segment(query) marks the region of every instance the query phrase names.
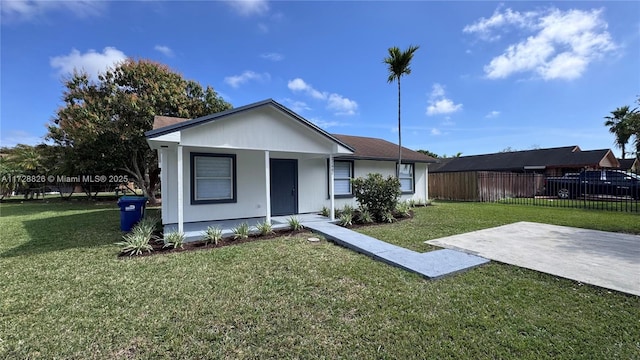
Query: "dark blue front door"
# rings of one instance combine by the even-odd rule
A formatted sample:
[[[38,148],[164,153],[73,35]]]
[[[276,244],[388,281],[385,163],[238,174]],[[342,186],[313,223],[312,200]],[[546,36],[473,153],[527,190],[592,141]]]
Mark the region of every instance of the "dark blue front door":
[[[291,215],[297,213],[298,196],[297,187],[297,160],[287,159],[270,159],[270,174],[271,212],[273,216]]]

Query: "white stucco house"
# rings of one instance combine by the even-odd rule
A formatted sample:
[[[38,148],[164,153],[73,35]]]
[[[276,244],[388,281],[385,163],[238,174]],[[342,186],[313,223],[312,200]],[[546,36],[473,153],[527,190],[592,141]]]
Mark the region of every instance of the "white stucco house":
[[[233,109],[194,119],[155,117],[153,130],[145,133],[150,148],[158,151],[161,171],[162,203],[162,221],[165,226],[172,225],[182,232],[185,224],[221,220],[260,218],[270,221],[272,216],[317,213],[324,207],[334,210],[347,204],[356,205],[349,179],[377,172],[386,176],[395,174],[398,146],[382,139],[330,134],[279,103],[270,99]],[[436,162],[433,158],[403,147],[403,164],[401,168],[402,199],[428,200],[428,164]]]

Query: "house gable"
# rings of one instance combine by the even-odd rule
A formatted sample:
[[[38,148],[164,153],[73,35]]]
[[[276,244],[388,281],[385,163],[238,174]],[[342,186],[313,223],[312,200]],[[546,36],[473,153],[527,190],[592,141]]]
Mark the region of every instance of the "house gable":
[[[240,113],[232,114],[221,119],[181,130],[181,144],[186,146],[201,147],[211,147],[233,149],[266,150],[284,152],[326,154],[331,153],[352,153],[347,147],[336,143],[329,138],[320,134],[314,129],[294,119],[290,115],[272,107],[259,107]]]
[[[351,154],[353,149],[349,146],[275,101],[270,99],[264,101],[190,120],[159,116],[154,119],[154,129],[145,133],[147,140],[152,148],[158,148],[172,143],[186,146],[229,149],[267,150],[271,151],[322,154],[332,153],[337,154]]]

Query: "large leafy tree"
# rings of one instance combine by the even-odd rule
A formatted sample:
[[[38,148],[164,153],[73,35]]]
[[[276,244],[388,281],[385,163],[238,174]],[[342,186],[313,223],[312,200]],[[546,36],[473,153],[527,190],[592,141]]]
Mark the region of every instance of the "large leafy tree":
[[[411,73],[410,63],[416,50],[418,50],[419,46],[414,46],[410,45],[406,50],[402,51],[397,47],[392,47],[388,49],[389,56],[383,60],[388,66],[388,84],[397,81],[398,91],[398,136],[399,140],[398,149],[398,168],[402,163],[402,155],[401,122],[401,77]]]
[[[626,146],[634,133],[633,123],[637,113],[635,109],[631,110],[629,106],[623,106],[611,111],[611,116],[606,116],[604,125],[610,128],[609,129],[610,133],[614,134],[615,138],[614,143],[621,149],[622,155],[622,159],[625,159],[626,151]]]
[[[195,81],[187,80],[166,66],[152,61],[128,59],[98,76],[98,81],[91,80],[87,74],[78,71],[64,81],[63,105],[57,112],[49,128],[48,137],[68,150],[65,156],[67,169],[75,174],[107,174],[125,172],[153,203],[160,179],[156,153],[149,148],[143,133],[152,129],[154,115],[193,118],[229,109],[231,105],[225,101],[208,85],[205,89]]]

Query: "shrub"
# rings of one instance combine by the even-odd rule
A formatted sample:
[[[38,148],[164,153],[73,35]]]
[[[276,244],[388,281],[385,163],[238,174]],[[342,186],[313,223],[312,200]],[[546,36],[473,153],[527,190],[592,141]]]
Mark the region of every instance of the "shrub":
[[[413,199],[409,199],[407,202],[408,206],[412,209],[415,208],[418,203],[417,201]]]
[[[269,235],[274,233],[273,228],[272,230],[272,225],[270,222],[264,221],[265,222],[258,223],[256,226],[261,236],[262,235]]]
[[[288,224],[293,231],[295,231],[302,230],[304,227],[296,216],[290,216],[288,220]]]
[[[325,206],[324,205],[321,211],[321,215],[325,217],[329,217],[330,215],[330,209]]]
[[[399,180],[396,177],[390,176],[384,179],[381,174],[375,173],[371,173],[365,178],[358,178],[352,180],[355,196],[361,208],[369,210],[373,218],[377,220],[383,220],[383,214],[394,211],[401,193]]]
[[[347,214],[352,216],[353,218],[354,213],[354,209],[351,205],[347,204],[345,204],[342,209],[341,211],[341,215]]]
[[[382,214],[382,221],[385,222],[391,223],[395,221],[396,221],[396,219],[391,211],[387,211]]]
[[[234,235],[234,239],[245,239],[249,237],[250,228],[248,224],[244,222],[232,229],[232,231]]]
[[[144,252],[150,252],[154,249],[149,243],[151,237],[148,233],[147,229],[135,225],[131,232],[124,235],[123,238],[124,241],[116,243],[116,245],[121,246],[121,253],[126,254],[130,256],[136,255],[140,255]]]
[[[159,218],[155,216],[149,216],[142,219],[135,225],[133,231],[136,228],[143,233],[144,233],[147,238],[151,240],[155,237],[154,234],[158,228]]]
[[[179,248],[183,248],[185,237],[184,233],[175,231],[177,232],[172,232],[165,234],[164,233],[164,238],[163,243],[164,241],[164,248],[169,247],[171,247],[175,249],[179,247]]]
[[[353,224],[353,215],[349,213],[343,213],[339,219],[339,224],[344,227],[352,226]]]
[[[411,208],[408,202],[401,202],[403,203],[398,203],[398,204],[395,209],[399,217],[410,217],[411,214],[410,213]]]
[[[370,212],[366,209],[362,210],[360,210],[360,212],[358,216],[358,219],[361,223],[366,224],[373,223],[373,221],[374,221]]]
[[[219,241],[221,241],[222,237],[222,229],[216,226],[216,227],[209,226],[204,233],[205,239],[206,242],[210,242],[216,245],[218,245]]]

